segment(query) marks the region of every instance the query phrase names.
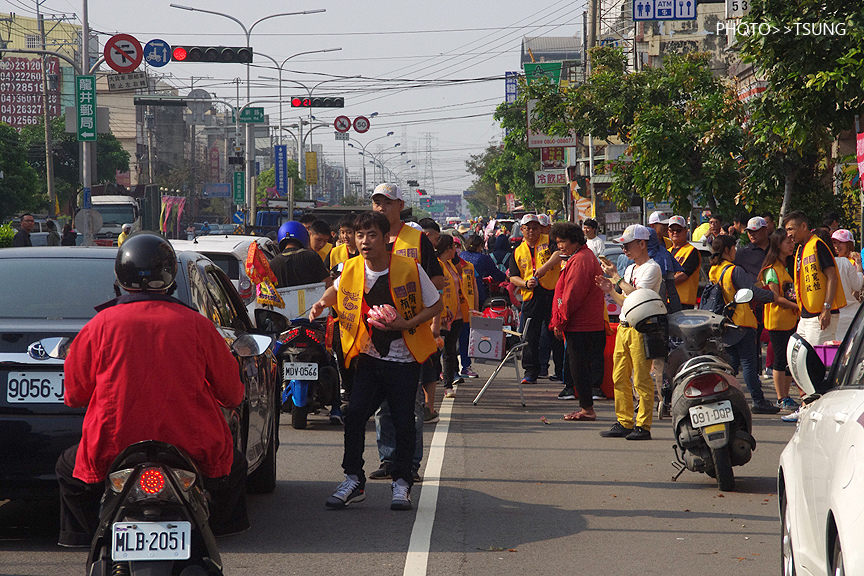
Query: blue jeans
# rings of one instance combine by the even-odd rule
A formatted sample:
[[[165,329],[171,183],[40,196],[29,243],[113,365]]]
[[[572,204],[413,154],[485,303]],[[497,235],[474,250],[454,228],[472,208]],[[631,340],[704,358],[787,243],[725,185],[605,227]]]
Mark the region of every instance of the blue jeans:
[[[388,402],[385,400],[375,413],[376,437],[380,462],[393,463],[396,446],[396,433]],[[418,385],[414,408],[415,444],[411,471],[418,471],[423,454],[424,395],[422,386]]]
[[[384,361],[360,353],[348,407],[344,419],[344,455],[342,464],[345,474],[359,476],[361,483],[365,481],[363,453],[365,446],[365,427],[368,420],[386,399],[389,408],[394,447],[392,452],[391,473],[393,479],[404,479],[409,485],[413,483],[412,466],[412,456],[416,451],[418,444],[412,430],[412,419],[416,420],[416,401],[419,391],[420,363],[403,363]],[[420,421],[422,433],[422,415]],[[422,440],[419,445],[422,451]]]
[[[765,401],[760,379],[758,374],[759,370],[758,350],[756,336],[756,329],[748,327],[741,329],[745,332],[743,338],[736,345],[726,347],[732,361],[732,367],[737,373],[739,365],[742,367],[744,380],[750,394],[751,398],[754,403],[760,403]]]
[[[461,361],[461,372],[471,367],[471,359],[468,353],[468,349],[470,333],[470,321],[464,321],[459,336],[459,353]]]

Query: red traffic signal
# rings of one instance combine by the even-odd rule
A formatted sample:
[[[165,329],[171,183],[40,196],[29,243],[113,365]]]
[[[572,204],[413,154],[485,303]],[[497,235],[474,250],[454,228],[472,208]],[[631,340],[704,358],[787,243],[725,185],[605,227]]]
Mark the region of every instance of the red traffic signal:
[[[332,108],[330,107],[340,108],[344,107],[344,97],[317,97],[311,98],[310,97],[291,97],[291,107],[320,108]]]
[[[253,48],[243,47],[205,46],[172,46],[172,61],[179,62],[199,62],[222,63],[251,63],[253,59]]]

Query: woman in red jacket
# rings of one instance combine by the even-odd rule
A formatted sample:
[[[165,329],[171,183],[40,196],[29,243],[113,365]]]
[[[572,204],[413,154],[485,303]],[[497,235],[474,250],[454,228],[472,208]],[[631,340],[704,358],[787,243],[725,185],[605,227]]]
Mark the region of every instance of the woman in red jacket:
[[[604,350],[606,341],[604,309],[605,305],[604,295],[595,282],[596,276],[603,274],[598,259],[587,246],[582,229],[574,224],[561,222],[554,225],[550,232],[550,241],[556,242],[559,250],[567,261],[555,288],[550,326],[557,338],[566,340],[566,353],[581,409],[565,416],[564,420],[581,420],[592,421],[597,418],[593,407],[592,389],[601,387],[604,370]]]

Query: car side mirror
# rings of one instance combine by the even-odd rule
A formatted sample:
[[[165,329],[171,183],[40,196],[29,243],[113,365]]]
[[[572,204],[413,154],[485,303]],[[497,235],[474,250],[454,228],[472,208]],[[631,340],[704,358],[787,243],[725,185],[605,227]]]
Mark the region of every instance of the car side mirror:
[[[742,288],[736,292],[734,296],[734,300],[735,304],[745,304],[751,302],[753,298],[754,294],[752,290],[748,288]]]
[[[794,332],[790,337],[786,352],[788,365],[794,380],[808,396],[823,392],[826,368],[811,345],[798,334]]]
[[[242,357],[252,357],[264,354],[273,342],[273,337],[257,334],[244,334],[235,340],[231,347],[233,352]]]
[[[39,341],[39,343],[47,356],[56,359],[64,359],[67,357],[73,338],[65,337],[55,337],[51,338],[45,338]]]

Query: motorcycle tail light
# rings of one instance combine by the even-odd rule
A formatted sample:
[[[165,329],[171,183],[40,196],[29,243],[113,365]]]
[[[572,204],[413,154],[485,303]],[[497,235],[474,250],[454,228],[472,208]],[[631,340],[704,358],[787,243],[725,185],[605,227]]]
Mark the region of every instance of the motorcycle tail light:
[[[108,477],[111,489],[116,493],[121,493],[124,487],[126,482],[134,470],[135,469],[126,469],[114,472],[108,475]]]
[[[157,468],[148,468],[143,470],[138,480],[139,488],[145,493],[149,495],[157,495],[165,488],[165,478],[161,469]]]
[[[322,339],[320,335],[315,331],[306,328],[305,331],[306,336],[317,343],[320,344],[322,343]]]
[[[710,373],[697,376],[688,383],[684,390],[685,397],[689,398],[693,398],[712,395],[727,390],[729,386],[725,379],[719,375]]]
[[[280,335],[279,343],[285,345],[298,336],[299,332],[299,328],[294,328],[285,332]]]
[[[180,486],[184,491],[189,491],[195,483],[196,477],[195,473],[187,470],[179,469],[171,469]]]

